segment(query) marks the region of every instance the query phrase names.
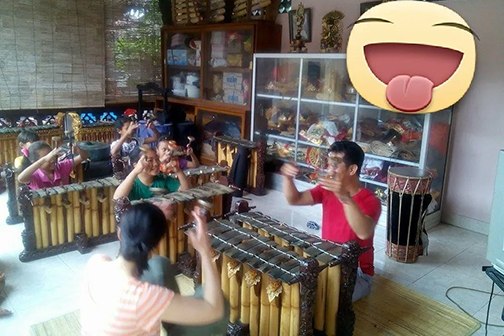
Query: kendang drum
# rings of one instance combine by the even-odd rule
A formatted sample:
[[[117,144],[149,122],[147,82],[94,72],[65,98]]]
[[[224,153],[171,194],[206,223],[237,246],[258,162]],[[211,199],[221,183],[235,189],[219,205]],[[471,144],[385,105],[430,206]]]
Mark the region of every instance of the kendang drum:
[[[423,229],[425,213],[432,197],[429,193],[432,180],[431,174],[425,170],[412,167],[390,167],[388,173],[388,186],[389,190],[388,197],[387,245],[386,252],[387,256],[400,262],[411,263],[416,261],[418,256],[423,253],[423,249],[420,235]]]

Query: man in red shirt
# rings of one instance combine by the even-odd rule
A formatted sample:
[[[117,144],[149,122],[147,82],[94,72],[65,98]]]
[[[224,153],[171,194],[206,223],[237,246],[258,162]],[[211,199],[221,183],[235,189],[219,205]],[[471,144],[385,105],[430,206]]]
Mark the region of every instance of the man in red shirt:
[[[322,238],[339,243],[344,243],[351,240],[357,241],[360,246],[368,249],[359,258],[359,263],[355,288],[352,299],[354,302],[370,293],[371,281],[374,274],[374,267],[373,263],[374,257],[373,239],[375,226],[381,213],[381,204],[379,199],[369,190],[362,187],[359,178],[360,173],[364,158],[364,151],[353,141],[336,141],[330,146],[327,162],[327,168],[319,177],[317,186],[309,190],[299,192],[294,183],[294,178],[300,172],[297,167],[289,163],[284,164],[281,169],[283,177],[283,191],[289,204],[294,205],[312,205],[321,203],[323,208],[322,227]]]

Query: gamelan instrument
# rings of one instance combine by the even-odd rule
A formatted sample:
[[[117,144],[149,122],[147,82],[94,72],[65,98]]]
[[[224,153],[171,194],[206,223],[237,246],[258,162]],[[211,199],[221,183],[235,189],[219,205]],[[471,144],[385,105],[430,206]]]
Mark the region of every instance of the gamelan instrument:
[[[216,260],[221,276],[221,286],[225,297],[229,300],[231,309],[229,320],[232,329],[243,328],[238,334],[263,335],[313,335],[314,331],[322,332],[326,335],[336,335],[337,328],[353,328],[347,324],[352,322],[351,298],[355,279],[351,274],[356,271],[359,249],[356,244],[350,247],[329,242],[291,228],[259,213],[244,213],[231,216],[230,220],[216,219],[209,223],[209,233],[212,239],[212,246],[218,255]],[[341,305],[346,305],[346,309],[338,309]],[[350,249],[356,253],[349,253]]]
[[[279,245],[288,249],[300,256],[317,260],[320,270],[317,276],[317,282],[316,297],[314,307],[314,329],[323,332],[327,335],[336,335],[338,314],[348,308],[353,291],[354,283],[345,278],[349,272],[354,272],[350,264],[355,263],[358,258],[359,252],[355,250],[355,255],[346,252],[347,246],[328,241],[289,226],[259,212],[237,213],[230,217],[231,221],[240,225],[274,241]],[[345,307],[341,312],[340,307]]]
[[[68,251],[77,248],[82,252],[90,246],[116,239],[116,225],[114,215],[113,193],[121,181],[111,177],[91,181],[35,190],[29,190],[26,186],[22,187],[19,197],[20,207],[25,220],[25,229],[23,233],[23,242],[25,249],[20,256],[21,261],[27,261]]]
[[[209,182],[217,182],[222,174],[227,171],[228,168],[217,165],[208,166],[202,165],[195,168],[190,168],[184,169],[184,173],[191,186],[198,186],[203,185]],[[166,175],[176,178],[176,173],[170,173]]]
[[[172,263],[177,263],[181,269],[183,273],[192,277],[194,269],[188,269],[195,266],[183,264],[187,262],[191,264],[195,262],[184,258],[192,259],[195,255],[194,250],[188,243],[187,235],[180,228],[190,222],[190,211],[199,200],[203,200],[211,204],[213,208],[209,209],[210,217],[221,217],[226,209],[226,200],[225,196],[234,190],[218,183],[208,182],[208,183],[183,191],[172,192],[167,194],[146,199],[129,202],[123,199],[118,201],[116,205],[116,213],[118,217],[132,204],[136,204],[142,202],[158,203],[167,202],[173,204],[173,215],[171,220],[167,223],[168,229],[165,237],[163,237],[155,251],[156,254],[169,258]],[[185,255],[182,261],[180,261],[182,255]]]
[[[217,156],[217,163],[225,161],[230,168],[233,164],[234,158],[240,146],[247,148],[250,152],[250,159],[247,177],[247,189],[254,194],[259,195],[264,195],[265,193],[264,158],[266,153],[265,144],[261,142],[257,143],[248,140],[238,139],[227,136],[214,136],[217,146],[216,154]]]

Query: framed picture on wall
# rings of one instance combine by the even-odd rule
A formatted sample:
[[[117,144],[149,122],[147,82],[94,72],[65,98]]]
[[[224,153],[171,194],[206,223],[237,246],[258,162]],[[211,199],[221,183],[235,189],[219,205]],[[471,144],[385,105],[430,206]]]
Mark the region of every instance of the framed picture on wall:
[[[368,10],[373,7],[377,5],[382,3],[384,1],[372,1],[368,2],[365,2],[360,4],[360,13],[361,15]]]
[[[312,25],[311,8],[304,8],[305,17],[303,27],[301,31],[302,40],[305,42],[311,42],[312,38]],[[295,37],[297,32],[296,17],[296,10],[292,10],[288,12],[289,16],[289,35],[290,41],[293,41]]]

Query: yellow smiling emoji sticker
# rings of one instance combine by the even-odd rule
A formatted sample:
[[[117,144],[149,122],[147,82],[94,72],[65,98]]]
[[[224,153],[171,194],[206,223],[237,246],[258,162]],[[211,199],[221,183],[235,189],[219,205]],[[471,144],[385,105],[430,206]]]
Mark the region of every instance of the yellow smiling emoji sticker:
[[[382,3],[368,10],[356,21],[350,34],[347,49],[347,67],[352,84],[364,99],[381,108],[402,113],[429,113],[439,111],[452,105],[462,98],[469,87],[474,74],[476,58],[475,35],[465,21],[456,13],[447,7],[423,1],[394,1]]]

